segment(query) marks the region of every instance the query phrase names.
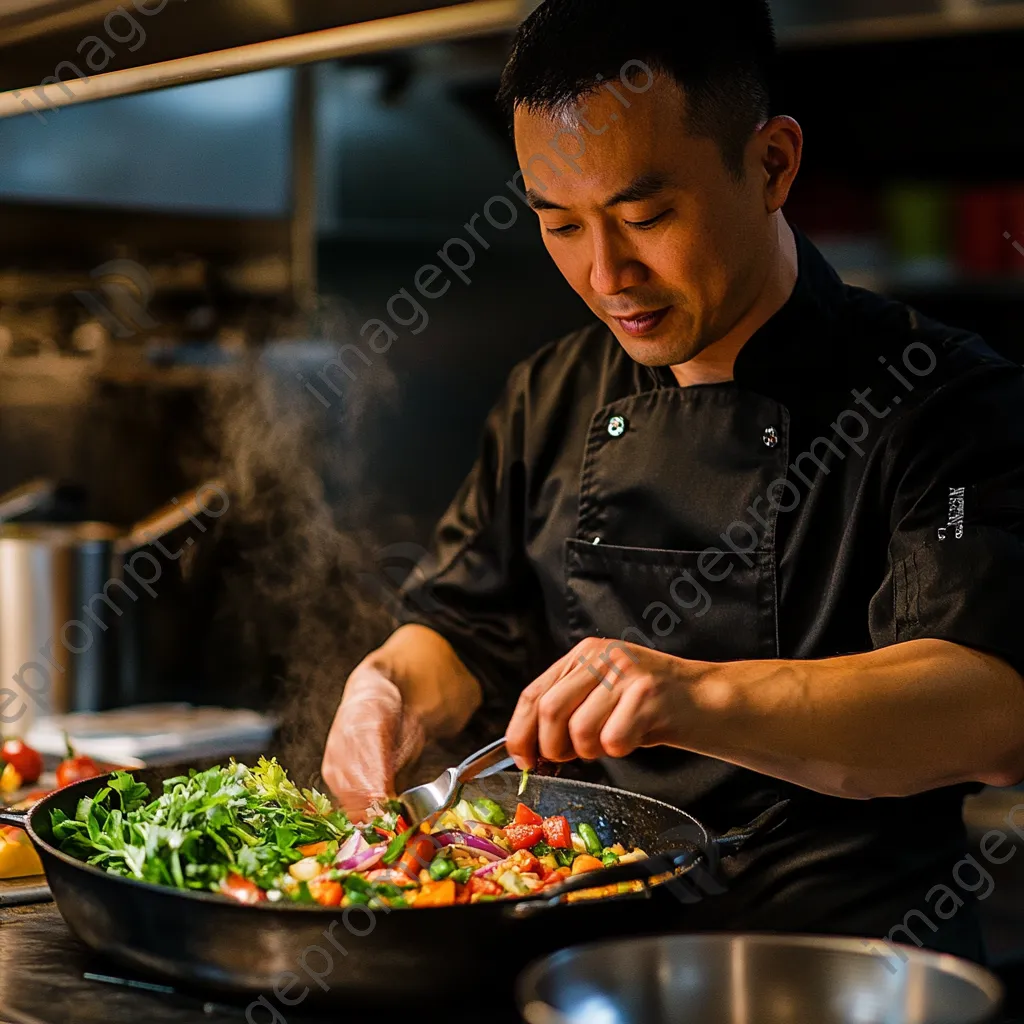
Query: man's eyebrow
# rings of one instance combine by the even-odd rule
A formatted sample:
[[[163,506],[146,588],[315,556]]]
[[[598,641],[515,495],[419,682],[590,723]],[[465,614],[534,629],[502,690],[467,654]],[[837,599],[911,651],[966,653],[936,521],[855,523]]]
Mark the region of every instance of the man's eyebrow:
[[[526,191],[527,200],[531,208],[537,211],[546,210],[553,210],[564,211],[568,209],[545,198],[542,193],[532,188]]]
[[[670,184],[669,178],[665,175],[660,173],[647,173],[636,178],[627,186],[614,195],[605,203],[606,208],[618,205],[641,202],[651,198],[668,188]]]
[[[631,183],[608,199],[603,206],[607,208],[625,204],[641,202],[651,198],[668,188],[671,183],[667,175],[659,173],[648,173],[637,177]],[[526,191],[527,200],[531,208],[537,211],[560,211],[564,212],[568,209],[548,199],[538,190],[531,188]]]

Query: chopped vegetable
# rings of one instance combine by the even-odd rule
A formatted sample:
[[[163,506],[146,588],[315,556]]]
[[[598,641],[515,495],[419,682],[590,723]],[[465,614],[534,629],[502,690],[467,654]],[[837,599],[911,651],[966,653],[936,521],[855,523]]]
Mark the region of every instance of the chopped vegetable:
[[[246,904],[283,901],[327,908],[431,908],[526,897],[573,875],[600,869],[604,864],[646,856],[642,851],[602,845],[595,829],[585,822],[574,833],[566,816],[544,817],[520,802],[513,818],[492,799],[462,800],[431,824],[406,827],[399,807],[377,803],[368,821],[354,826],[323,794],[298,788],[276,761],[263,759],[253,768],[235,763],[166,780],[157,796],[126,772],[114,772],[94,795],[80,799],[73,814],[54,810],[51,819],[54,840],[62,850],[108,872],[154,884],[214,892]],[[19,830],[6,830],[0,843],[0,869],[13,844],[6,836]],[[599,883],[585,894],[617,894],[621,889]]]
[[[91,757],[76,754],[67,733],[64,734],[67,751],[67,758],[61,762],[56,771],[56,779],[58,788],[64,788],[77,782],[103,775],[104,771]]]
[[[544,838],[545,831],[543,826],[532,824],[514,824],[505,828],[505,834],[513,851],[525,849],[532,847]]]
[[[588,854],[581,854],[575,858],[570,872],[574,875],[603,868],[604,866],[601,860]]]
[[[14,827],[0,826],[0,879],[8,879],[43,874],[43,866],[26,833],[22,830]]]
[[[588,823],[584,822],[577,825],[577,830],[584,843],[586,848],[586,852],[593,856],[598,857],[601,855],[604,847],[593,826]]]
[[[39,753],[19,739],[6,739],[0,748],[0,764],[11,766],[21,779],[22,785],[31,785],[38,780],[43,770],[43,759]]]
[[[508,818],[502,808],[494,800],[487,798],[480,798],[472,804],[481,820],[495,826],[500,828],[506,826]]]
[[[530,773],[530,769],[523,769],[517,795],[522,797],[527,787]]]
[[[553,849],[571,849],[572,845],[570,825],[564,816],[554,816],[543,820],[543,837]]]
[[[514,824],[520,824],[541,825],[543,822],[543,817],[524,804],[518,803],[514,819]]]

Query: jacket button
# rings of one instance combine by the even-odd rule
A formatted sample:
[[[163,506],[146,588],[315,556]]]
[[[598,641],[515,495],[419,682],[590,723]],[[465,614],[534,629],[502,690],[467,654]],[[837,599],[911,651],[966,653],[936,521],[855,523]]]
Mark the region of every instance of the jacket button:
[[[621,416],[613,416],[609,421],[607,429],[610,436],[616,438],[623,436],[627,428],[627,422],[625,418]]]
[[[777,429],[773,426],[768,426],[763,433],[763,444],[770,449],[773,449],[777,447],[779,443],[779,437]]]

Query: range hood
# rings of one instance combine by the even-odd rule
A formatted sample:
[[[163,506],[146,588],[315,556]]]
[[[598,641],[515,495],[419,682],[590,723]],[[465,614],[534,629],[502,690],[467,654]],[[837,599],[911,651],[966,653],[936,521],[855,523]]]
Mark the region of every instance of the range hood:
[[[492,35],[512,30],[533,5],[529,0],[419,0],[113,0],[5,0],[0,7],[0,118],[266,69],[367,54],[430,43]]]

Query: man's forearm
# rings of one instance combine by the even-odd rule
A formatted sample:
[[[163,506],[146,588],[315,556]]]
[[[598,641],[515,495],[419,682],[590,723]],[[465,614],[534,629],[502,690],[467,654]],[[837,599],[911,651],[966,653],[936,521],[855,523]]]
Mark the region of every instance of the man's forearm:
[[[428,738],[442,739],[457,735],[465,726],[482,701],[482,692],[479,684],[459,658],[449,643],[435,631],[419,625],[406,625],[397,630],[382,647],[367,657],[367,662],[382,672],[401,691],[405,713],[416,716],[420,721]]]
[[[758,661],[710,666],[701,679],[690,683],[690,722],[682,724],[679,745],[829,794],[857,798],[909,795],[944,785],[972,781],[1011,786],[1024,778],[1024,683],[1018,673],[1000,659],[943,641],[919,640],[863,654],[819,661]]]

